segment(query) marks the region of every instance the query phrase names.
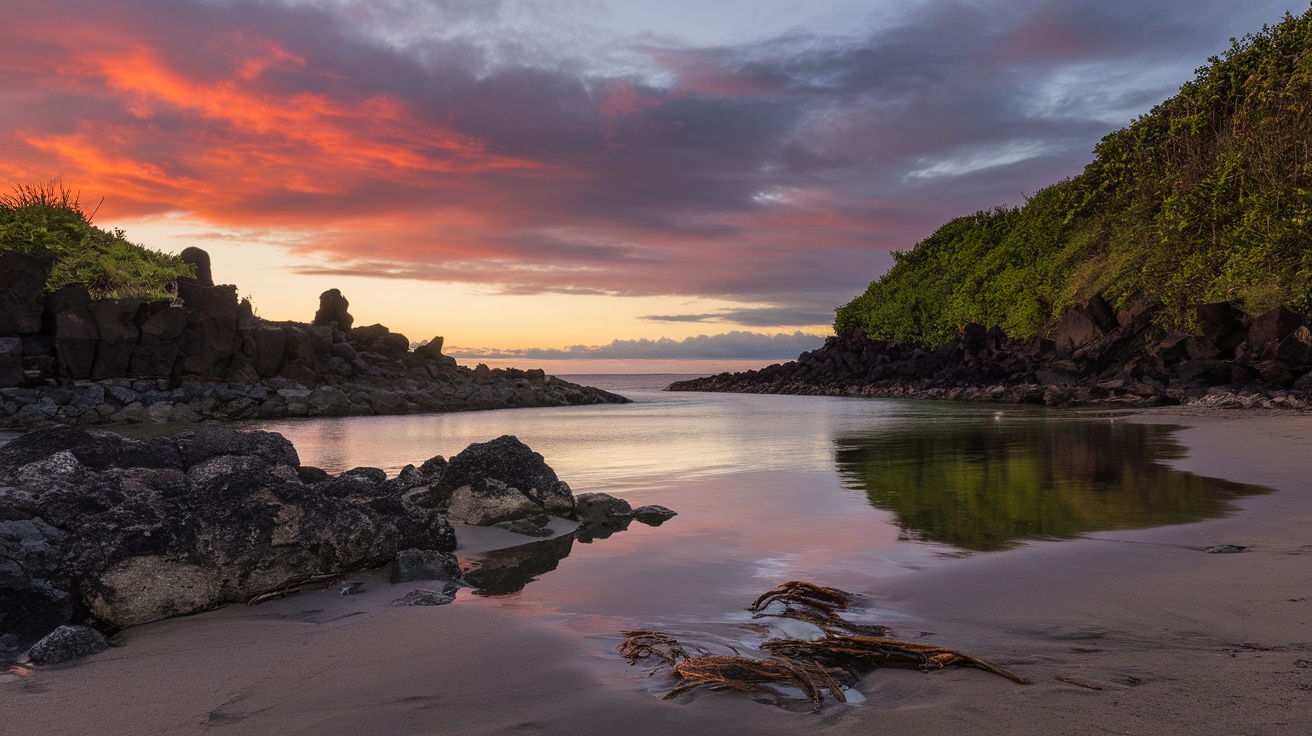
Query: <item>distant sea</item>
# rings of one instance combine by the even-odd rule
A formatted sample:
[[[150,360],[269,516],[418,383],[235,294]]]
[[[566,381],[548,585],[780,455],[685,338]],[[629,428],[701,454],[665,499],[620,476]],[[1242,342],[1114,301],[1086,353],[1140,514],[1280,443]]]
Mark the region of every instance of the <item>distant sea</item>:
[[[692,379],[706,374],[559,374],[558,377],[571,382],[614,392],[621,392],[629,390],[661,390],[673,382]]]

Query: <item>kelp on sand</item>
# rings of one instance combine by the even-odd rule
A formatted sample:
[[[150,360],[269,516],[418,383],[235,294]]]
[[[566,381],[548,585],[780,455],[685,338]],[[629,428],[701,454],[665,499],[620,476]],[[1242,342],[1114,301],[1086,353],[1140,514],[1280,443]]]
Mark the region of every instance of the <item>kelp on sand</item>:
[[[852,622],[841,617],[855,599],[849,592],[801,581],[788,581],[763,594],[747,608],[758,618],[771,616],[805,621],[818,627],[823,634],[819,639],[771,638],[760,645],[765,657],[704,653],[692,655],[673,635],[647,630],[625,632],[625,638],[617,648],[630,664],[658,659],[677,683],[665,696],[666,700],[700,687],[757,693],[769,686],[794,687],[812,702],[812,711],[818,711],[823,703],[825,689],[839,703],[848,700],[842,691],[854,685],[864,673],[885,666],[915,667],[925,672],[958,665],[977,668],[1025,685],[1026,679],[979,658],[951,648],[884,637],[887,627]],[[775,603],[782,604],[782,610],[770,610]]]

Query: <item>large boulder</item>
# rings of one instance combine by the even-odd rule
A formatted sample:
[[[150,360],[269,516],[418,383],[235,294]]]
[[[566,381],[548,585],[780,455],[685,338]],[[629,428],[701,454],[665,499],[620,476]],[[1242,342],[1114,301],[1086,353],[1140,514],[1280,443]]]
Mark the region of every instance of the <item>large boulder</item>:
[[[572,518],[574,511],[574,497],[568,485],[561,481],[540,455],[513,436],[506,435],[488,442],[472,444],[448,462],[434,488],[440,492],[453,493],[461,487],[473,486],[482,481],[493,480],[519,492],[548,514]]]
[[[318,326],[327,326],[335,323],[338,329],[344,332],[350,332],[354,319],[348,310],[349,302],[338,289],[333,288],[323,292],[320,296],[320,305],[314,316],[312,324]]]
[[[1249,359],[1257,359],[1274,355],[1280,343],[1305,324],[1297,314],[1282,307],[1276,307],[1255,318],[1249,326],[1247,336],[1240,350],[1242,357]]]
[[[416,356],[429,360],[438,360],[443,357],[441,352],[444,344],[444,337],[440,336],[435,336],[426,343],[415,348],[414,352]]]

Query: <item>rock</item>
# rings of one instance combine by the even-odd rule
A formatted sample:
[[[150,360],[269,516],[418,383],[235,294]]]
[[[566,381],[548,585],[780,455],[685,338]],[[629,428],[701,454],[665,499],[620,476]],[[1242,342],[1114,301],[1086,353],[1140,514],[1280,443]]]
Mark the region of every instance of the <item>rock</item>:
[[[575,500],[575,512],[579,521],[585,524],[598,524],[615,523],[632,518],[632,507],[626,500],[603,493],[585,493],[577,496]]]
[[[442,455],[437,455],[427,460],[422,464],[418,468],[419,473],[426,477],[431,478],[440,477],[445,470],[448,464],[447,460]]]
[[[189,281],[205,287],[213,287],[214,285],[211,268],[211,260],[209,254],[204,250],[197,247],[188,247],[179,252],[179,259],[193,266],[196,274],[194,278],[183,277],[180,281]]]
[[[310,393],[306,400],[309,408],[309,413],[313,416],[342,416],[351,413],[352,407],[351,398],[339,389],[331,386],[321,386]]]
[[[1195,312],[1203,343],[1215,346],[1218,355],[1198,357],[1218,357],[1227,358],[1233,356],[1235,348],[1247,338],[1246,319],[1241,309],[1228,301],[1208,304],[1196,305]]]
[[[554,533],[549,526],[550,517],[544,514],[538,514],[528,517],[512,521],[500,522],[493,525],[512,532],[533,537],[552,537]]]
[[[400,598],[393,601],[391,605],[400,607],[407,606],[434,606],[452,603],[456,598],[458,586],[451,584],[442,587],[441,592],[422,589],[413,591]]]
[[[1217,545],[1205,549],[1204,552],[1211,554],[1234,554],[1239,553],[1245,550],[1246,546],[1230,545]]]
[[[505,435],[489,442],[472,444],[450,460],[435,488],[452,492],[456,489],[482,479],[492,479],[518,490],[551,515],[573,518],[574,499],[571,491],[546,464],[541,455],[533,451],[513,436]],[[511,520],[507,517],[495,521]]]
[[[398,333],[393,333],[380,323],[368,326],[353,328],[347,334],[347,341],[359,352],[372,352],[387,357],[396,358],[409,352],[409,341],[405,336]]]
[[[453,491],[448,506],[447,513],[451,522],[482,526],[518,519],[540,512],[540,507],[520,491],[493,478],[485,477],[474,480],[471,484],[461,486]]]
[[[24,381],[23,340],[18,337],[0,337],[0,387],[12,387],[20,385]]]
[[[228,455],[241,456],[252,456],[260,459],[269,465],[286,465],[294,468],[300,465],[299,458],[292,443],[279,434],[257,430],[239,430],[226,427],[206,426],[178,434],[175,438],[182,466],[190,468],[212,458]],[[0,449],[0,457],[3,457],[5,447]]]
[[[1299,316],[1283,307],[1277,307],[1255,318],[1249,327],[1246,339],[1239,350],[1245,358],[1254,359],[1275,355],[1278,344],[1304,324]]]
[[[33,645],[29,652],[29,656],[33,662],[39,665],[49,665],[67,662],[104,651],[109,648],[109,643],[100,632],[85,626],[62,625]]]
[[[0,301],[0,336],[14,336],[39,332],[42,328],[46,297],[45,288],[54,260],[52,256],[27,254],[11,251],[0,252]]]
[[[381,469],[372,467],[357,467],[343,472],[339,475],[354,477],[362,479],[371,485],[379,485],[387,480],[386,472]]]
[[[172,375],[179,350],[178,342],[186,326],[186,310],[165,301],[146,303],[141,311],[146,315],[141,327],[139,339],[130,359],[128,375],[167,378]]]
[[[277,326],[261,325],[243,333],[243,349],[259,376],[268,378],[277,375],[282,368],[286,346],[286,334],[283,328]]]
[[[1054,340],[1057,349],[1060,353],[1069,354],[1082,347],[1093,343],[1119,326],[1115,313],[1101,296],[1095,294],[1086,305],[1068,307],[1055,329]]]
[[[435,336],[426,343],[415,348],[414,354],[428,360],[436,360],[442,357],[441,352],[445,339],[441,336]]]
[[[677,515],[677,513],[667,508],[657,505],[648,505],[632,509],[631,513],[634,520],[650,526],[658,526]]]
[[[128,376],[132,353],[136,348],[140,332],[135,323],[136,316],[142,305],[141,300],[115,299],[101,299],[91,302],[89,309],[99,337],[91,378],[95,380]]]
[[[352,329],[353,317],[348,313],[349,302],[338,289],[333,288],[324,292],[319,296],[320,303],[312,322],[313,325],[330,325],[335,323],[338,329],[344,332],[348,332]]]
[[[177,294],[186,307],[187,324],[179,341],[180,359],[175,370],[182,376],[221,377],[242,345],[239,322],[241,312],[234,285],[209,286],[179,281]]]
[[[95,362],[96,352],[99,341],[99,333],[89,313],[61,312],[56,317],[56,352],[61,374],[65,377],[75,380],[81,380],[90,378]]]
[[[91,470],[98,471],[113,468],[164,468],[183,469],[183,457],[174,443],[166,438],[138,440],[127,438],[115,433],[62,426],[53,426],[30,431],[0,447],[0,472],[17,470],[31,463],[47,460],[58,454],[66,451],[82,465]]]
[[[393,564],[390,582],[394,584],[424,580],[435,580],[458,584],[463,584],[464,580],[459,564],[455,556],[448,552],[432,550],[406,549],[399,552]]]

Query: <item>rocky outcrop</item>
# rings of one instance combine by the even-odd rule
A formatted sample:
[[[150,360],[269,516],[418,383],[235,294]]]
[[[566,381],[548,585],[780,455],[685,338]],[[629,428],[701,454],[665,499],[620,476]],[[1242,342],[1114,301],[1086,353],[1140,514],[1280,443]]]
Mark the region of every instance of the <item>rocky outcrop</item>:
[[[349,302],[338,289],[333,288],[323,292],[320,296],[320,305],[311,323],[316,326],[334,326],[343,332],[350,332],[355,318],[348,312]]]
[[[1012,340],[999,328],[966,325],[955,341],[937,349],[867,339],[858,331],[830,338],[821,349],[802,354],[796,361],[741,373],[728,373],[672,384],[668,390],[717,391],[883,397],[911,397],[1057,405],[1108,404],[1129,406],[1192,403],[1225,408],[1252,407],[1308,407],[1312,402],[1312,332],[1302,318],[1280,307],[1250,319],[1236,305],[1226,302],[1196,306],[1187,322],[1197,325],[1191,330],[1162,330],[1158,304],[1146,300],[1116,315],[1102,298],[1096,297],[1086,304],[1070,308],[1052,330],[1054,339]]]
[[[207,426],[168,437],[134,440],[110,432],[58,426],[32,430],[0,448],[0,651],[11,657],[62,626],[90,624],[106,631],[268,596],[314,581],[393,562],[392,582],[437,581],[443,598],[465,582],[454,556],[455,538],[448,516],[479,525],[526,517],[546,528],[545,515],[573,516],[574,497],[541,457],[511,435],[471,446],[447,462],[435,457],[418,468],[409,465],[393,479],[377,468],[358,467],[335,475],[301,464],[294,446],[279,434]]]
[[[43,289],[52,263],[49,258],[10,253],[0,256],[0,425],[28,426],[49,422],[87,424],[303,416],[377,415],[495,408],[625,402],[622,397],[548,377],[541,371],[469,369],[442,355],[440,336],[411,353],[409,339],[381,325],[353,328],[347,301],[336,288],[323,293],[313,324],[257,319],[232,285],[213,285],[208,276],[208,255],[193,247],[188,260],[198,268],[196,279],[179,279],[175,300],[92,299],[82,286],[69,286],[47,295]]]

